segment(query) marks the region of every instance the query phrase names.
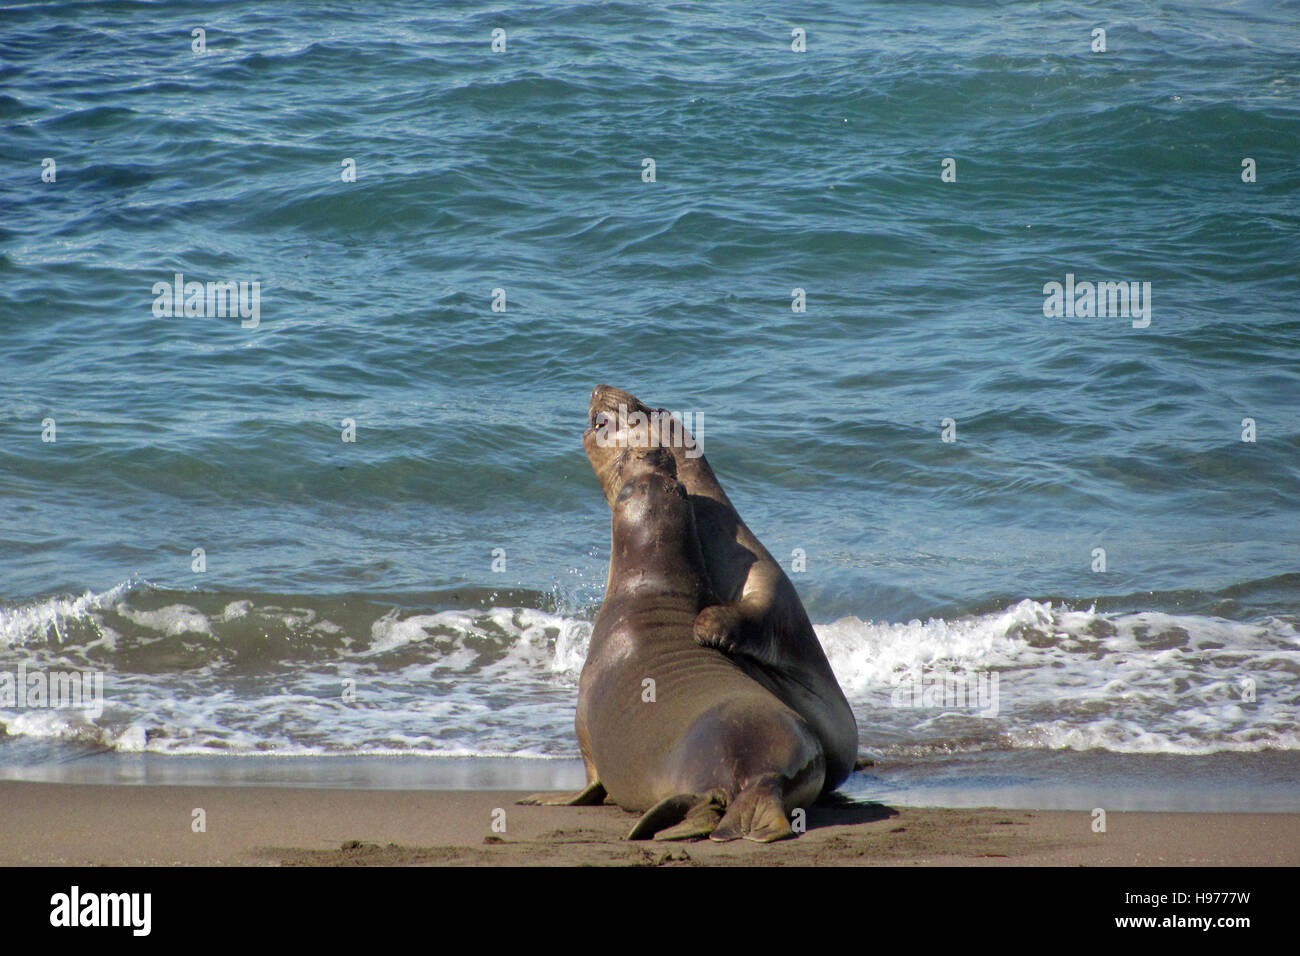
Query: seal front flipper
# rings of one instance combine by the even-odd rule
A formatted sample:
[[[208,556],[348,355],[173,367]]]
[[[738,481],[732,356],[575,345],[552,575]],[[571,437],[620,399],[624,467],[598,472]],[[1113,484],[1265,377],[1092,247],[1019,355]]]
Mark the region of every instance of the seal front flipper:
[[[705,794],[685,793],[672,796],[662,800],[646,811],[627,836],[628,840],[640,840],[653,838],[663,840],[681,840],[702,838],[710,835],[723,816],[726,805],[725,796],[717,790]]]
[[[757,613],[742,600],[736,603],[712,605],[702,609],[696,617],[693,630],[696,642],[702,646],[716,648],[728,654],[743,653],[777,665],[784,662],[773,656],[770,647],[771,642],[764,633],[764,613],[760,609]]]
[[[591,783],[581,791],[564,793],[554,793],[544,792],[532,794],[515,802],[520,805],[563,806],[593,806],[602,804],[606,796],[605,787],[598,780]]]
[[[733,605],[714,605],[701,609],[694,622],[694,637],[701,646],[713,647],[728,653],[734,653],[741,626],[739,610]]]

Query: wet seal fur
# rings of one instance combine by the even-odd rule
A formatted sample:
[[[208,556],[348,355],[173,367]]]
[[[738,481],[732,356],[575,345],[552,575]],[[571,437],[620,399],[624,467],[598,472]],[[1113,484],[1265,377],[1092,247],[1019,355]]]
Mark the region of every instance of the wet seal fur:
[[[722,650],[696,641],[695,624],[700,611],[714,602],[687,490],[677,479],[673,457],[662,449],[639,449],[622,462],[622,480],[612,503],[612,548],[608,582],[580,682],[577,729],[589,780],[588,788],[570,799],[534,798],[532,802],[597,802],[606,795],[626,809],[644,812],[628,838],[733,840],[742,837],[764,843],[796,835],[789,818],[796,808],[810,806],[823,789],[826,761],[818,736],[806,721]]]

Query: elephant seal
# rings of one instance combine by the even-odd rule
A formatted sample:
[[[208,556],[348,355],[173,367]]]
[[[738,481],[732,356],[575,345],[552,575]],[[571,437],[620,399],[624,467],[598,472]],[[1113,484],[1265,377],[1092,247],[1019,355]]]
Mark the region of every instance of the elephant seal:
[[[677,479],[673,457],[661,449],[638,449],[622,459],[612,500],[612,542],[608,582],[580,680],[577,731],[590,782],[578,800],[531,798],[526,802],[599,802],[606,795],[626,810],[645,811],[628,838],[688,839],[709,836],[718,842],[744,837],[763,843],[795,835],[789,818],[794,808],[810,806],[823,789],[826,761],[818,736],[808,723],[725,652],[695,640],[695,623],[700,611],[714,602],[687,490]]]
[[[791,580],[738,515],[691,434],[664,410],[650,408],[629,393],[603,384],[591,392],[588,427],[582,442],[607,500],[612,506],[623,485],[623,468],[639,448],[660,447],[672,454],[677,475],[689,494],[708,578],[717,603],[702,608],[693,625],[694,638],[703,646],[719,649],[799,715],[816,731],[826,758],[825,791],[833,790],[854,770],[858,745],[857,724]]]

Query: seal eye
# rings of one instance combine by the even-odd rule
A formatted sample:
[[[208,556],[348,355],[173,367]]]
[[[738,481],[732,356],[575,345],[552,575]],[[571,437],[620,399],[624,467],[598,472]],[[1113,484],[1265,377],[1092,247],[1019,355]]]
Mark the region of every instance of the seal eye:
[[[605,428],[610,424],[611,420],[610,416],[606,413],[600,412],[593,416],[592,423],[593,427],[598,428]]]

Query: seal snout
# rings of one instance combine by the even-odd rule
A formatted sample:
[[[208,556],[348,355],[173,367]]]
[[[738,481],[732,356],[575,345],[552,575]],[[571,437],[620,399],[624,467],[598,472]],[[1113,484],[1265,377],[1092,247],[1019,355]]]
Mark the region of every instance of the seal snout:
[[[595,427],[598,414],[610,407],[604,396],[612,389],[604,384],[598,384],[592,390],[589,397],[588,412],[589,422]]]
[[[597,384],[590,393],[588,408],[588,429],[592,430],[611,425],[615,425],[614,415],[618,407],[618,402],[615,396],[618,390],[604,384]]]
[[[604,384],[598,384],[591,392],[588,409],[588,419],[591,427],[600,427],[599,416],[603,414],[609,416],[611,425],[620,426],[619,414],[626,415],[637,412],[649,416],[650,410],[632,394],[617,388]]]

